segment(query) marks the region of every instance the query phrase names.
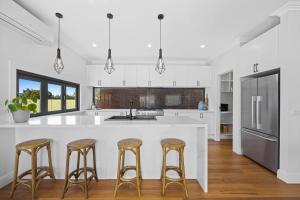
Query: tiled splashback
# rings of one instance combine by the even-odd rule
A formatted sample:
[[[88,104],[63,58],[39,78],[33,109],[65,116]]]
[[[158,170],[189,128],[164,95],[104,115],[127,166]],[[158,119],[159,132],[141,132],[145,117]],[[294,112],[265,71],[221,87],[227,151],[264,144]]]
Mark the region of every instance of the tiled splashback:
[[[132,101],[134,102],[134,108],[151,108],[174,109],[196,109],[200,100],[204,101],[205,89],[203,88],[94,88],[94,102],[96,107],[106,109],[118,109],[129,108],[129,102]]]

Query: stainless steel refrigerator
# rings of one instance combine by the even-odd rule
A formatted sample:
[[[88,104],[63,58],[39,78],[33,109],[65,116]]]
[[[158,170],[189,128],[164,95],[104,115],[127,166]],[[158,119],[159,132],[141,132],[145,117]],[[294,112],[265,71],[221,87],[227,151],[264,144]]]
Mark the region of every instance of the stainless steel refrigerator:
[[[279,95],[280,91],[279,90],[279,72],[256,77],[249,77],[242,79],[242,83],[241,92],[242,96],[241,103],[242,107],[241,112],[241,119],[242,131],[241,135],[242,141],[242,151],[244,155],[250,158],[263,166],[276,173],[279,166]]]

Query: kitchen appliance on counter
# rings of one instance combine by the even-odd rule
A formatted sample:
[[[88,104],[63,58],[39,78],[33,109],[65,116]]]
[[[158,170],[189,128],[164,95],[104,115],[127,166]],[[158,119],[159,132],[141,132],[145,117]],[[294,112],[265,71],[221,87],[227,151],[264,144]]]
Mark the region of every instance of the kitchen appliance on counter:
[[[242,108],[241,111],[241,120],[242,130],[241,134],[242,150],[243,154],[253,160],[272,171],[276,173],[279,167],[279,126],[280,122],[279,115],[280,75],[279,70],[272,70],[272,71],[258,75],[242,78],[241,91],[242,96],[241,103]]]

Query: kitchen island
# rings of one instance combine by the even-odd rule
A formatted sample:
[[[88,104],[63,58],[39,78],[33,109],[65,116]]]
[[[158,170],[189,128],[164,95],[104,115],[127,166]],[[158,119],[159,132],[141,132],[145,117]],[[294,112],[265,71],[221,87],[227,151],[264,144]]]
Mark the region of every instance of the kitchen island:
[[[161,174],[162,156],[162,150],[160,142],[163,138],[176,138],[184,140],[186,144],[184,155],[185,155],[185,167],[187,179],[197,179],[205,193],[208,189],[208,170],[207,125],[188,117],[169,117],[165,116],[157,117],[157,120],[132,120],[124,121],[120,120],[112,121],[104,121],[103,116],[90,116],[81,114],[75,115],[64,115],[48,116],[32,118],[26,123],[16,124],[12,122],[1,122],[0,128],[9,128],[14,129],[15,139],[16,144],[27,140],[39,138],[48,138],[52,140],[51,146],[52,150],[53,165],[56,178],[63,179],[65,170],[66,148],[67,143],[74,140],[85,138],[92,138],[97,140],[96,149],[96,160],[99,179],[115,179],[117,171],[117,142],[122,139],[127,138],[140,138],[143,142],[141,149],[141,160],[142,174],[144,179],[159,179]],[[30,168],[31,164],[29,159],[24,155],[20,158],[20,172]],[[47,165],[47,155],[45,150],[41,150],[38,156],[38,164],[43,165]],[[178,162],[177,154],[171,151],[166,162],[175,164]],[[71,156],[71,168],[75,169],[75,163],[76,154]],[[128,153],[127,160],[128,163],[134,163],[134,157]],[[89,156],[87,164],[92,165],[92,160]]]

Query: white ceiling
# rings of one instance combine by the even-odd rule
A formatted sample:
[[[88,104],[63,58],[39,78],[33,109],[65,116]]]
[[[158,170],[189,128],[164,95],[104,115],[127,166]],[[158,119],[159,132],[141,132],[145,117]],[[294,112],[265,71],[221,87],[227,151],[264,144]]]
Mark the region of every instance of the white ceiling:
[[[64,16],[62,23],[62,41],[68,46],[90,62],[102,62],[107,57],[108,41],[108,22],[105,13],[110,12],[114,14],[114,18],[112,21],[112,55],[115,62],[120,62],[124,60],[138,61],[139,60],[151,61],[155,62],[158,56],[159,40],[159,22],[157,18],[157,14],[161,13],[165,14],[165,18],[162,23],[162,40],[163,54],[166,61],[191,62],[198,62],[207,61],[232,44],[239,36],[266,19],[269,15],[289,0],[14,0],[48,25],[49,25],[55,34],[57,27],[57,20],[53,13],[57,12],[61,12]],[[203,49],[199,47],[203,44],[207,46]],[[98,44],[96,48],[91,45],[94,43]],[[152,44],[152,48],[147,47],[148,44]]]

